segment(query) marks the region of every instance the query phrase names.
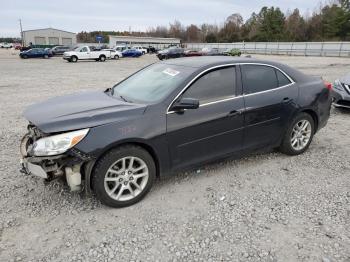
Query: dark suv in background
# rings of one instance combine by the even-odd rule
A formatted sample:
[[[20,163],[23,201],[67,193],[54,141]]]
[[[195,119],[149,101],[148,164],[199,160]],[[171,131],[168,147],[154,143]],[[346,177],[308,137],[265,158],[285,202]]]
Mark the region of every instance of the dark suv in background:
[[[56,46],[51,49],[52,55],[63,55],[64,52],[71,50],[71,47],[69,46]]]
[[[158,52],[157,56],[160,60],[172,58],[176,58],[183,57],[184,55],[184,49],[182,48],[173,47],[171,48],[165,49]]]

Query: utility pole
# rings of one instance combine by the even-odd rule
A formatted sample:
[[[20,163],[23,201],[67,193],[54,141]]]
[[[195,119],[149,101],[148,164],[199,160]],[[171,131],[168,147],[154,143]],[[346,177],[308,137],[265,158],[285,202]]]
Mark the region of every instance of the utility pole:
[[[20,28],[21,34],[21,42],[23,48],[24,45],[24,37],[23,32],[21,19],[19,19]]]

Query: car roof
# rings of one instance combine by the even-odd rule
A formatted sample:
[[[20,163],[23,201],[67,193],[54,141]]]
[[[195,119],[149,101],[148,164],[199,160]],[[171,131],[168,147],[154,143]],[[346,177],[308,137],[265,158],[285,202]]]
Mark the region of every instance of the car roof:
[[[276,62],[266,60],[262,60],[248,57],[243,57],[221,56],[202,56],[198,57],[189,57],[173,59],[160,62],[161,63],[171,65],[182,66],[196,68],[196,71],[205,69],[216,66],[228,64],[242,64],[247,63],[260,64],[264,64],[276,67],[286,73],[295,81],[304,81],[308,76],[297,70],[292,68],[287,65]]]
[[[203,56],[199,57],[180,58],[169,60],[162,62],[162,63],[166,64],[170,64],[174,65],[192,67],[196,68],[209,67],[223,64],[242,63],[262,63],[266,62],[268,64],[272,64],[272,62],[269,62],[261,60],[250,58],[235,57],[227,56]]]

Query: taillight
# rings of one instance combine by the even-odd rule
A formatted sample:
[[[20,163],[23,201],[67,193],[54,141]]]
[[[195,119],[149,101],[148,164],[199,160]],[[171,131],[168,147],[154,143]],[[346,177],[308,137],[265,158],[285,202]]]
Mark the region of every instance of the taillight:
[[[329,81],[324,81],[324,83],[325,87],[329,90],[332,90],[332,83],[328,82]]]

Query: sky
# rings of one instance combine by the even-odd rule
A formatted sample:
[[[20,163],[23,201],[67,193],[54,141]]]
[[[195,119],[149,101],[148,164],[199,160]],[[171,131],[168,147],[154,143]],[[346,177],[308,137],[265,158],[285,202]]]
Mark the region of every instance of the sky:
[[[176,19],[185,25],[193,24],[210,23],[222,24],[229,15],[235,13],[240,13],[244,19],[249,18],[252,12],[259,12],[263,6],[279,6],[284,12],[298,8],[302,14],[308,13],[312,13],[319,4],[319,0],[148,0],[144,1],[138,0],[129,0],[127,1],[113,0],[0,0],[0,37],[20,37],[19,19],[22,19],[23,30],[26,30],[50,27],[73,32],[102,30],[109,31],[128,31],[130,26],[132,31],[145,31],[152,26],[163,25],[168,25]]]

